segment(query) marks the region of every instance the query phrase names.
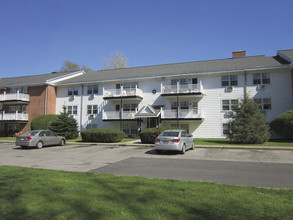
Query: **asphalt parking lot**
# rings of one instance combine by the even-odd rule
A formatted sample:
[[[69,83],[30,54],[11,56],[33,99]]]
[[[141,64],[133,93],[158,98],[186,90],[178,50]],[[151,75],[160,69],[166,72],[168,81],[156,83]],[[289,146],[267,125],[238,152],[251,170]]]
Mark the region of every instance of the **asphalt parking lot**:
[[[266,187],[286,187],[293,188],[293,150],[230,149],[198,148],[187,151],[184,155],[173,152],[168,152],[158,155],[152,147],[145,147],[134,145],[121,146],[108,144],[88,145],[90,144],[68,144],[62,147],[58,146],[49,147],[45,147],[41,149],[23,149],[14,145],[14,143],[0,143],[0,165],[7,165],[79,172],[91,172],[141,176],[153,178],[166,178],[186,180],[215,182],[240,185],[248,185]]]

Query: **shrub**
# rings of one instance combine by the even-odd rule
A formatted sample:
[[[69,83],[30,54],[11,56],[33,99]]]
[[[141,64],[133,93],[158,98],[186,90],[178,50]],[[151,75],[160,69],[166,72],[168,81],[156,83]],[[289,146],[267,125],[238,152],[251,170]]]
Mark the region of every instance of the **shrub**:
[[[293,139],[293,110],[290,110],[280,115],[271,122],[271,127],[276,133],[284,138],[289,139]]]
[[[247,95],[241,100],[241,101],[238,107],[234,106],[237,113],[235,117],[234,115],[229,123],[230,131],[226,136],[233,142],[243,144],[260,144],[264,143],[269,140],[270,136],[269,127],[266,123],[266,117],[260,112],[259,105],[252,99]]]
[[[141,143],[148,144],[154,144],[155,142],[155,140],[158,135],[165,130],[173,130],[177,129],[182,130],[182,128],[166,127],[158,127],[154,128],[150,128],[143,130],[140,134]]]
[[[52,122],[56,120],[58,116],[53,114],[48,114],[50,115],[40,115],[33,118],[31,122],[31,129],[34,130],[49,130],[49,128]]]
[[[82,140],[85,142],[97,142],[110,143],[119,142],[124,138],[125,134],[124,132],[119,130],[105,129],[89,129],[81,132]]]
[[[52,122],[49,128],[49,129],[53,131],[57,134],[61,136],[63,136],[67,139],[74,139],[78,137],[78,125],[76,120],[67,113],[66,112],[64,107],[64,112],[59,115],[58,116],[56,120]]]

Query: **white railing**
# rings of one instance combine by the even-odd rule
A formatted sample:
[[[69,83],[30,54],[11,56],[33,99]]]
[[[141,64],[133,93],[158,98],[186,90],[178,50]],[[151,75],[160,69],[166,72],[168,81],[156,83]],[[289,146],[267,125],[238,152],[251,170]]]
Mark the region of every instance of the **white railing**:
[[[161,88],[162,94],[169,94],[186,93],[190,93],[201,92],[202,90],[202,85],[200,81],[200,84],[188,84],[180,85],[178,82],[177,85],[161,85]]]
[[[103,109],[103,120],[116,119],[120,119],[120,111],[104,111]],[[122,111],[122,119],[135,119],[135,113],[137,113],[137,111]]]
[[[20,93],[21,92],[13,93],[8,93],[4,92],[4,94],[0,94],[0,101],[16,100],[27,101],[29,101],[29,96],[28,94]]]
[[[103,89],[103,96],[106,97],[119,97],[134,96],[138,96],[142,97],[142,90],[138,88],[123,88],[119,89]]]
[[[178,118],[203,118],[203,115],[201,110],[199,109],[179,109],[178,116]],[[173,118],[177,118],[177,111],[176,109],[174,110],[162,110],[161,113],[161,117],[164,119]]]
[[[4,112],[0,113],[0,120],[11,121],[15,120],[20,121],[27,121],[28,119],[28,114],[22,113],[17,113],[19,112],[13,113],[7,113]]]

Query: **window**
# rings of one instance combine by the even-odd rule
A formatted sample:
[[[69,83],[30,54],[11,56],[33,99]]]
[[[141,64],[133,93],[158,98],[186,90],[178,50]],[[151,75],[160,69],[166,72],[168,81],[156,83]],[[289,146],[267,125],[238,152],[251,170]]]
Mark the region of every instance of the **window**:
[[[222,86],[237,86],[238,84],[238,79],[237,75],[224,75],[224,77],[223,75],[221,79],[222,81]]]
[[[86,129],[94,129],[98,128],[98,125],[96,124],[87,124]]]
[[[138,104],[123,104],[123,111],[136,111],[137,107],[138,109]]]
[[[137,87],[138,88],[139,87],[139,83],[137,82],[125,82],[127,83],[123,83],[123,88],[136,88]],[[117,85],[121,85],[119,84],[117,84],[116,87],[117,89],[121,88]],[[118,86],[119,88],[117,88]]]
[[[98,112],[97,108],[98,110],[98,106],[96,105],[88,105],[87,108],[87,114],[89,115],[93,114],[97,114]]]
[[[178,82],[179,84],[180,85],[184,85],[189,84],[190,79],[186,78],[182,79],[172,79],[171,81],[171,85],[177,85]]]
[[[94,94],[98,94],[98,85],[89,85],[91,86],[87,86],[87,94],[89,95]]]
[[[270,73],[259,73],[257,74],[253,74],[253,83],[254,85],[261,84],[270,84]]]
[[[68,106],[67,109],[67,113],[71,115],[77,115],[77,106]]]
[[[74,95],[78,95],[78,87],[69,87],[68,90],[68,96]]]
[[[262,98],[258,98],[253,100],[259,105],[261,111],[262,110],[267,110],[272,109],[271,98],[266,98],[260,99]]]
[[[236,99],[232,99],[234,100],[222,100],[222,110],[225,111],[233,110],[234,111],[237,109],[238,105],[238,100]]]
[[[231,129],[229,124],[223,124],[223,134],[226,135],[231,133]]]
[[[171,104],[171,108],[172,110],[176,110],[177,108],[177,102],[172,101]]]
[[[184,101],[180,102],[180,108],[183,109],[188,109],[189,107],[189,102],[187,101]]]

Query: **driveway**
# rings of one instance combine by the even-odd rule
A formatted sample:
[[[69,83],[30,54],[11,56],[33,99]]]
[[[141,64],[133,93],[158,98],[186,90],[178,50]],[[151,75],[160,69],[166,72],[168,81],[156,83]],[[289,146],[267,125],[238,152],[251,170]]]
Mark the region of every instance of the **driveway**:
[[[188,151],[183,155],[172,152],[157,155],[151,147],[103,145],[68,144],[62,147],[45,147],[41,149],[22,149],[11,143],[0,143],[0,165],[8,165],[70,171],[109,173],[127,175],[136,175],[154,178],[170,178],[186,180],[203,181],[215,181],[221,183],[225,183],[245,185],[244,179],[250,180],[253,178],[263,177],[255,181],[248,181],[247,185],[271,187],[288,187],[293,188],[293,151],[282,150],[280,151],[274,150],[212,149],[198,148]],[[271,184],[256,183],[262,180],[265,182],[271,182]],[[275,183],[276,181],[283,184]],[[274,178],[270,178],[273,174]]]

